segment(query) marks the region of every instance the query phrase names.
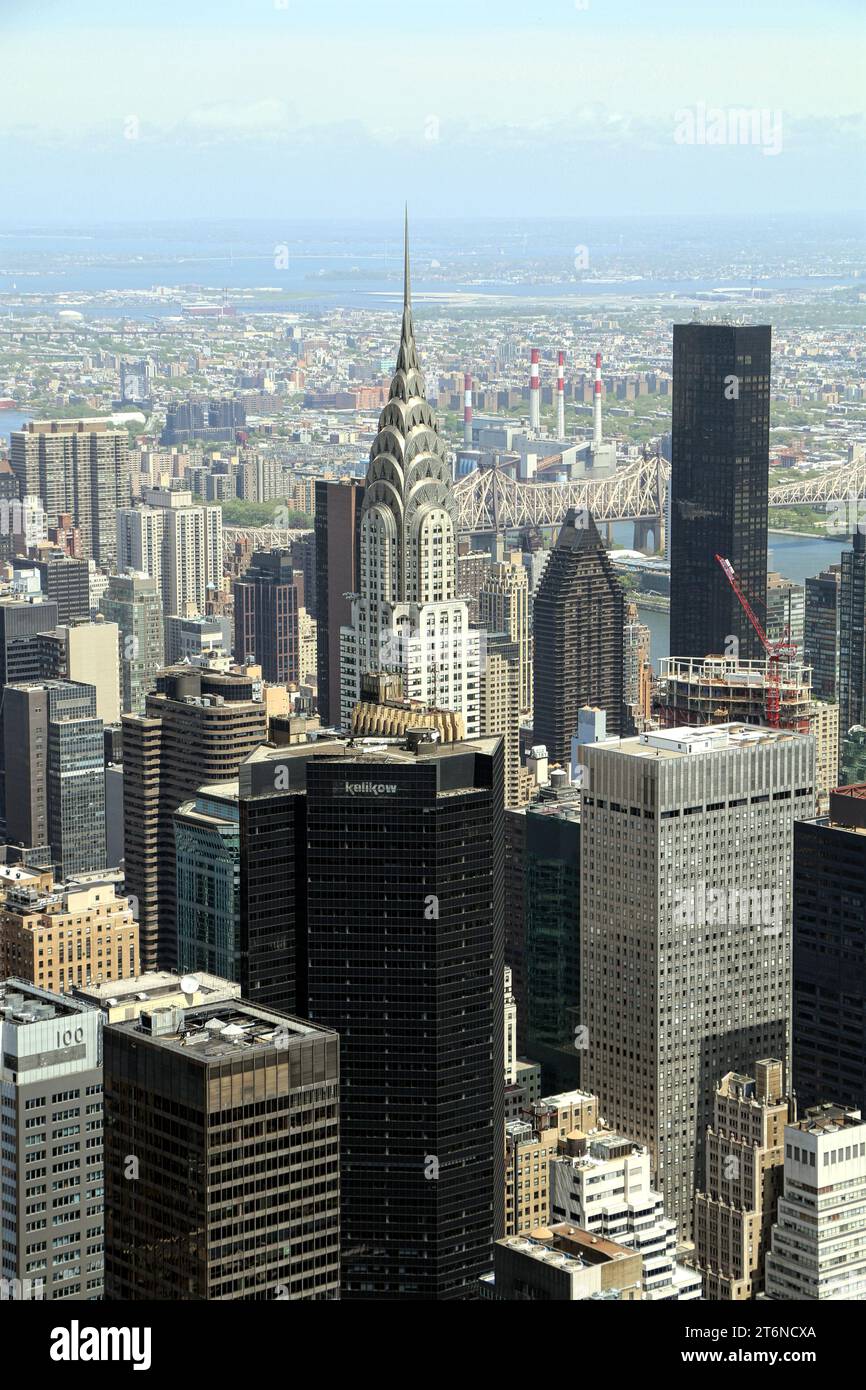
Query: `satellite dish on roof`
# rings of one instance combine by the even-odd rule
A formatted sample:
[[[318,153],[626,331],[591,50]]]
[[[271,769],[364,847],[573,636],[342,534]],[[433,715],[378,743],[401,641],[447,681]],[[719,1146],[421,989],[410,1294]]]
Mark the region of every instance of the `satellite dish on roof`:
[[[200,982],[197,976],[193,975],[185,975],[180,982],[181,991],[186,995],[191,995],[197,992]]]

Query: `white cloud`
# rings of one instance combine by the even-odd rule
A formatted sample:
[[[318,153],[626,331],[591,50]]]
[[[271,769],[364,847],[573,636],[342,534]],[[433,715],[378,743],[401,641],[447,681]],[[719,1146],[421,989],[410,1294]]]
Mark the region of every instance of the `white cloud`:
[[[225,32],[129,31],[120,49],[111,30],[40,34],[38,65],[27,33],[4,34],[4,99],[0,112],[0,131],[15,122],[85,134],[134,111],[146,126],[165,128],[191,123],[203,130],[275,130],[288,119],[285,94],[307,122],[321,126],[346,120],[361,121],[373,135],[389,136],[432,111],[445,124],[531,126],[570,117],[574,108],[600,105],[629,119],[665,118],[668,111],[702,101],[709,105],[782,108],[794,115],[836,116],[851,110],[863,81],[858,47],[831,34],[722,30],[701,39],[666,29],[657,34],[589,31],[582,23],[499,33],[495,27],[465,43],[457,32],[407,33],[347,37],[336,30],[321,34],[277,30],[267,37]]]
[[[288,108],[283,101],[268,98],[247,104],[225,102],[197,108],[191,111],[186,119],[186,124],[196,130],[254,135],[269,133],[285,129],[288,123]]]

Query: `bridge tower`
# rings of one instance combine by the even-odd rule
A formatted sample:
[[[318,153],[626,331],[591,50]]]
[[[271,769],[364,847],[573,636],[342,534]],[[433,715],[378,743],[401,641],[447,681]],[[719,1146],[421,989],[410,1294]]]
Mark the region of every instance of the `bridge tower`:
[[[634,523],[634,531],[633,548],[645,554],[664,554],[666,549],[664,485],[660,452],[657,444],[655,454],[651,457],[646,447],[642,450],[645,463],[654,462],[656,475],[656,496],[658,500],[658,515],[636,519]],[[648,541],[651,534],[653,539],[653,545]]]

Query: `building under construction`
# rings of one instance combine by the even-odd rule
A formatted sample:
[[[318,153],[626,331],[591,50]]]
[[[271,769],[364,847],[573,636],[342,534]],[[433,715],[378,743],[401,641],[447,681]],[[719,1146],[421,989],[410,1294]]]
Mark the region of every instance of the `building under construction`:
[[[814,734],[816,742],[816,791],[821,811],[837,778],[838,740],[838,706],[814,700],[811,691],[812,669],[796,661],[776,662],[774,679],[770,660],[745,660],[722,656],[661,658],[653,702],[654,714],[661,728],[735,721],[759,725],[774,723],[769,714],[778,699],[778,727]]]
[[[770,681],[767,660],[742,660],[732,657],[709,656],[701,658],[670,657],[661,659],[654,706],[661,727],[730,722],[768,724],[767,710]],[[779,725],[808,733],[811,698],[811,668],[796,662],[789,662],[779,668]]]

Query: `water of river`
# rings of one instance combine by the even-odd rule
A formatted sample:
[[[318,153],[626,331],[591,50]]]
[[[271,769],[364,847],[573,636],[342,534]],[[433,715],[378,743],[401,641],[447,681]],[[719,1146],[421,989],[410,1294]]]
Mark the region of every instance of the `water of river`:
[[[13,410],[0,410],[0,443],[8,444],[11,431],[22,429],[27,421],[32,418],[32,414],[26,414]]]
[[[849,547],[843,537],[807,537],[771,532],[769,536],[768,557],[768,570],[779,572],[796,584],[803,584],[806,577],[815,575],[831,564],[838,563],[842,550]],[[651,654],[654,668],[657,672],[660,659],[669,655],[669,612],[639,606],[640,619],[649,627],[651,635]],[[14,410],[0,410],[0,442],[8,443],[10,431],[20,429],[31,416]],[[614,538],[619,544],[632,545],[632,523],[620,523],[612,528]]]
[[[778,572],[796,584],[802,585],[807,577],[816,575],[832,564],[839,562],[842,551],[851,547],[845,538],[837,536],[831,538],[799,536],[770,531],[768,549],[768,571]],[[651,635],[651,655],[654,669],[658,671],[660,659],[669,655],[669,612],[646,608],[638,604],[640,620],[649,627]]]

